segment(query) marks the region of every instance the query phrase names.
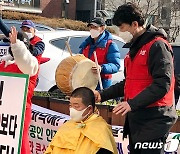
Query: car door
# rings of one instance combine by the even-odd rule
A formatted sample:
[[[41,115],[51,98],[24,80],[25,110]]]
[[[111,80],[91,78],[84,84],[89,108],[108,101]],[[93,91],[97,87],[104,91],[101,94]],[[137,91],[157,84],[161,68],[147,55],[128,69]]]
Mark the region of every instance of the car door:
[[[116,73],[112,75],[112,84],[114,84],[123,80],[124,78],[124,59],[129,50],[130,49],[124,48],[123,49],[124,42],[121,42],[123,41],[117,39],[113,39],[113,40],[117,45],[119,49],[120,53],[120,67],[119,72]]]

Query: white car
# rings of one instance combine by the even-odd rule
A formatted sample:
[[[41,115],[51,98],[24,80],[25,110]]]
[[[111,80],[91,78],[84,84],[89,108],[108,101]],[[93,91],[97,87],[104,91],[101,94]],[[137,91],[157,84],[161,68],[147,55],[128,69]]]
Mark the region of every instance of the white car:
[[[55,80],[55,72],[57,67],[62,60],[70,55],[65,44],[67,40],[74,55],[75,54],[79,53],[80,49],[79,48],[80,44],[91,34],[87,31],[78,31],[65,30],[61,31],[37,32],[37,36],[41,37],[42,38],[44,43],[45,43],[45,50],[43,54],[43,57],[49,58],[50,60],[40,65],[40,69],[39,78],[38,84],[35,90],[36,91],[47,91],[52,92],[57,89],[56,83]],[[120,50],[121,56],[121,67],[118,73],[114,74],[112,80],[113,80],[113,84],[117,82],[122,80],[124,77],[123,71],[124,69],[124,58],[126,54],[129,51],[126,49],[122,49],[123,44],[124,46],[124,41],[119,37],[113,35],[114,39],[114,40],[117,44]]]

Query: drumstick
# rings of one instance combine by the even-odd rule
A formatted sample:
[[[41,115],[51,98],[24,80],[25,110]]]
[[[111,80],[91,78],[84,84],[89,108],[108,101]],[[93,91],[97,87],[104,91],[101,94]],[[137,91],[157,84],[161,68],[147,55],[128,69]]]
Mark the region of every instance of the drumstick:
[[[72,53],[69,43],[67,41],[65,43],[70,54],[72,57]]]
[[[98,67],[98,63],[97,58],[96,51],[93,52],[94,54],[95,63],[97,68],[98,77],[100,88],[100,90],[103,90],[102,82],[99,69]]]

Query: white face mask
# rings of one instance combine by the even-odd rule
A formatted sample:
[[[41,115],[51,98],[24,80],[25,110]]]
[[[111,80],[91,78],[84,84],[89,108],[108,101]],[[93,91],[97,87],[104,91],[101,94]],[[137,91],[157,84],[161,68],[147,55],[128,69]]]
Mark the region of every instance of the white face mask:
[[[83,116],[82,116],[84,112],[89,106],[88,107],[84,109],[81,111],[79,111],[71,107],[70,110],[70,116],[73,121],[78,122],[82,121],[87,115]]]
[[[93,29],[90,30],[91,38],[96,38],[100,35],[100,31]]]
[[[32,38],[34,37],[32,33],[24,32],[30,40]]]
[[[131,41],[133,37],[133,36],[130,32],[126,31],[124,32],[119,32],[119,36],[127,43]]]

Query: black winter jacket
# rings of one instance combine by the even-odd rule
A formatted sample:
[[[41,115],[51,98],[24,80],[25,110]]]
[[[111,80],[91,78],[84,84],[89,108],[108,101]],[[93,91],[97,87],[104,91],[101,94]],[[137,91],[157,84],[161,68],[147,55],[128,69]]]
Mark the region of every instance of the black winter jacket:
[[[173,60],[173,54],[171,50],[165,42],[161,41],[156,41],[150,48],[148,64],[148,68],[151,75],[153,79],[153,83],[148,87],[146,88],[134,98],[128,101],[132,111],[127,114],[124,130],[124,135],[131,133],[133,143],[140,141],[139,142],[151,140],[159,138],[164,136],[170,129],[175,122],[177,117],[174,107],[157,107],[145,108],[149,105],[157,101],[163,97],[169,90],[172,76],[172,73],[174,73]],[[144,33],[132,42],[125,44],[125,48],[130,48],[130,56],[132,60],[136,55],[139,49],[144,45],[152,40],[158,36],[162,37],[166,39],[166,32],[162,29],[158,29],[151,25],[149,25]],[[102,91],[101,94],[102,101],[118,97],[124,97],[124,90],[125,80],[121,82],[114,85],[109,88]]]

